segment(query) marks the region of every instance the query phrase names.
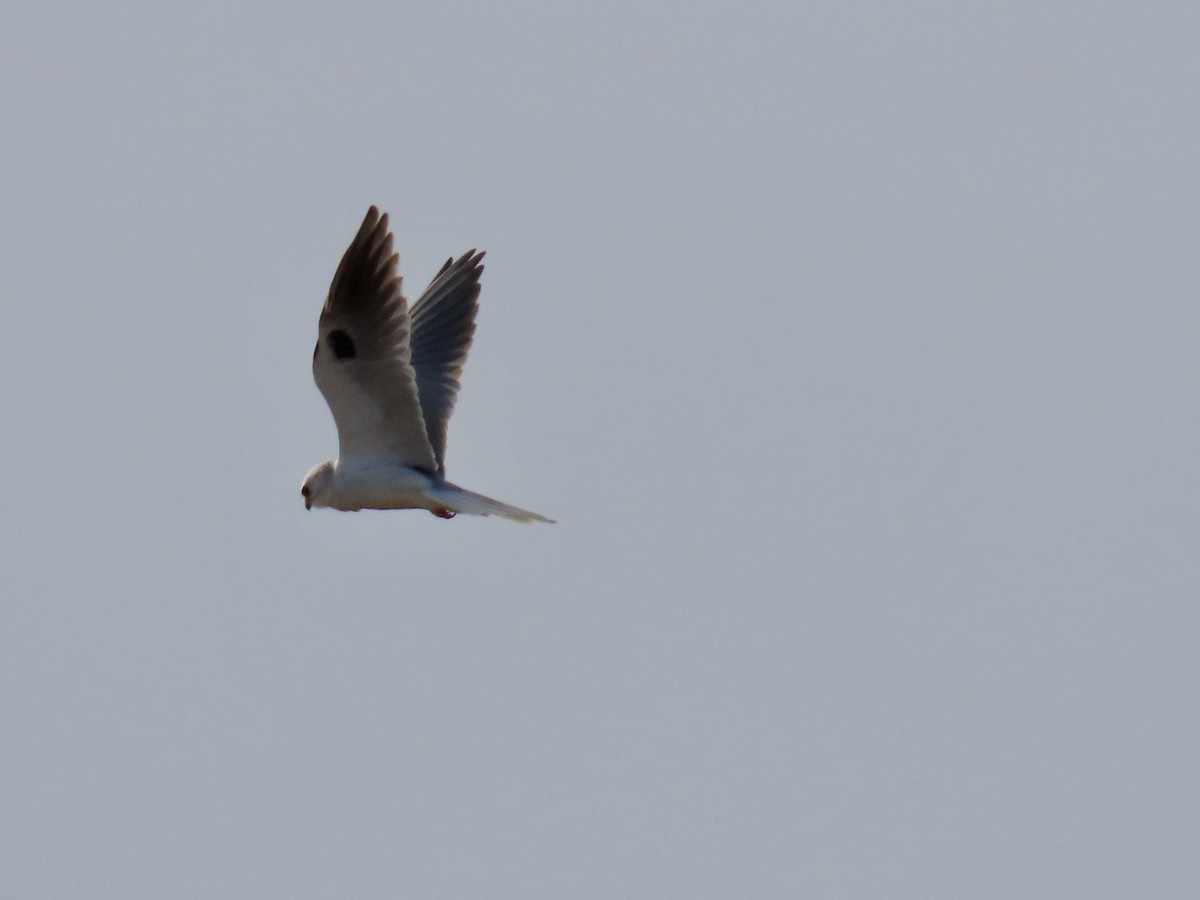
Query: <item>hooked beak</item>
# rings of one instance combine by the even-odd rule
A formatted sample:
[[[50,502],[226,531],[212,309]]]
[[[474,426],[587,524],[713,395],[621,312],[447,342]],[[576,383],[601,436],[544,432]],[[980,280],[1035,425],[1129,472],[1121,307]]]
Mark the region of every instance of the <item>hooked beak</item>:
[[[311,499],[306,497],[305,502],[306,510],[311,511],[312,506]]]

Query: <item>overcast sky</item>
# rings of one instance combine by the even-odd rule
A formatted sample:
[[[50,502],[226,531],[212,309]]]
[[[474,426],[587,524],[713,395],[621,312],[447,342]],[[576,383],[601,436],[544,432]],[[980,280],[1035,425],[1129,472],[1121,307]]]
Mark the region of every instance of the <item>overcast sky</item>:
[[[505,4],[28,4],[7,14],[0,40],[0,253],[4,273],[0,651],[0,896],[19,898],[929,898],[1196,897],[1200,888],[1200,501],[1199,8],[1195,3],[573,3],[522,0]],[[560,520],[553,527],[402,512],[306,512],[298,488],[307,469],[337,452],[334,424],[310,376],[317,317],[337,262],[372,202],[389,212],[410,298],[451,254],[487,249],[479,325],[450,434],[446,470],[454,482]]]

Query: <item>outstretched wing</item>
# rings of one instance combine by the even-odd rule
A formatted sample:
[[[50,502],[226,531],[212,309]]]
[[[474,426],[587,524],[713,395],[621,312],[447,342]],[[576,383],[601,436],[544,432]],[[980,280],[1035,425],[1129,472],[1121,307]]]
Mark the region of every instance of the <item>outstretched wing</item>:
[[[314,377],[331,410],[338,429],[340,457],[363,456],[386,457],[433,472],[439,464],[426,433],[409,346],[410,322],[396,269],[397,254],[393,253],[387,215],[372,206],[338,267],[319,321],[319,335],[313,358]]]
[[[416,375],[418,393],[426,432],[436,458],[438,471],[443,472],[448,421],[453,410],[460,384],[459,380],[474,333],[484,253],[471,250],[456,260],[448,260],[412,308],[411,363]]]

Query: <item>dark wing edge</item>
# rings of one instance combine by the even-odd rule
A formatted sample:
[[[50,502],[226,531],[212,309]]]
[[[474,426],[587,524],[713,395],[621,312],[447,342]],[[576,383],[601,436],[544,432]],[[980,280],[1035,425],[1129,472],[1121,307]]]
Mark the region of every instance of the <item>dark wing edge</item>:
[[[427,434],[436,456],[439,473],[444,474],[444,458],[449,420],[457,398],[462,370],[474,335],[484,252],[472,249],[457,259],[448,260],[412,308],[411,361],[416,374],[418,391]]]

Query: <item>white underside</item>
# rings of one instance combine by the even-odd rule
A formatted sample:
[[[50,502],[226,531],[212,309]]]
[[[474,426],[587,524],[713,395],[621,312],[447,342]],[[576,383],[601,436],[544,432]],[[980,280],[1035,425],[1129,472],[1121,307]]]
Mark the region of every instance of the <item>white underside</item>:
[[[347,511],[366,509],[431,509],[434,479],[421,471],[387,461],[340,459],[334,465],[334,477],[327,495],[322,499],[332,508]]]
[[[497,516],[524,523],[553,521],[537,514],[466,490],[416,469],[387,460],[359,459],[340,459],[334,464],[332,483],[327,493],[319,499],[318,504],[345,511],[368,509],[425,509],[442,516],[459,513],[482,516]]]

